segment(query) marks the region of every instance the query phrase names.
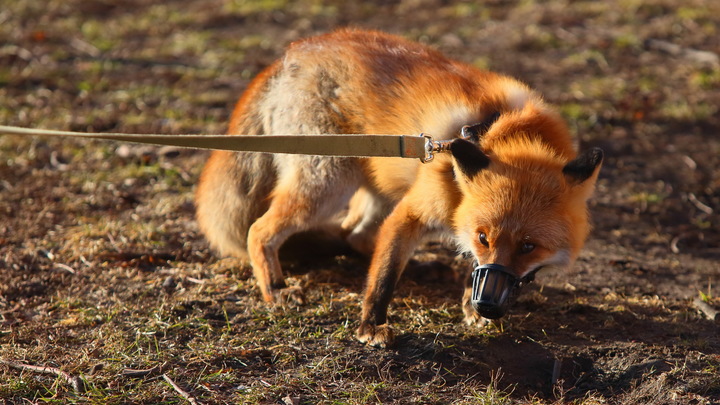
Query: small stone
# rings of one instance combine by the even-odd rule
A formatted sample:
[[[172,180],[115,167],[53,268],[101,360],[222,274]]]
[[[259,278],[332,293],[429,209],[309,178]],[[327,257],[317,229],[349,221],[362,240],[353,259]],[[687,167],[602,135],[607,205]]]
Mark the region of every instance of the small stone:
[[[176,281],[175,280],[172,276],[168,276],[164,281],[162,284],[162,288],[168,293],[170,293],[174,291],[177,285]]]

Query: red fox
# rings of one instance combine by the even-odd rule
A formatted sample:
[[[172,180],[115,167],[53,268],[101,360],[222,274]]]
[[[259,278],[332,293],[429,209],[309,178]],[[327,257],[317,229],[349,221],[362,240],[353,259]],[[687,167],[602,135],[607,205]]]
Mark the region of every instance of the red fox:
[[[564,121],[534,92],[516,80],[449,59],[429,47],[380,32],[346,29],[292,43],[284,55],[255,78],[238,102],[230,121],[229,134],[429,134],[435,139],[452,140],[449,154],[438,154],[431,163],[399,158],[349,158],[215,151],[202,172],[196,195],[197,220],[210,245],[222,255],[230,255],[249,261],[263,299],[269,303],[292,299],[303,302],[302,290],[286,286],[277,251],[290,235],[322,226],[346,210],[348,214],[341,225],[351,246],[372,255],[357,336],[362,343],[383,347],[393,342],[393,332],[386,319],[395,286],[415,249],[425,235],[442,233],[453,236],[460,251],[472,255],[477,263],[475,287],[468,283],[463,299],[463,310],[468,324],[500,316],[514,290],[542,267],[571,265],[589,233],[587,202],[593,191],[604,154],[597,148],[578,155]]]

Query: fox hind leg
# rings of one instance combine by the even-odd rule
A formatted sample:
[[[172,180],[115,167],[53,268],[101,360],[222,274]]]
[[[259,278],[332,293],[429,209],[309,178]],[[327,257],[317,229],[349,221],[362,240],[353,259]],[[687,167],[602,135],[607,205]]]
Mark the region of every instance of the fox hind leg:
[[[269,197],[275,183],[275,170],[270,155],[254,153],[234,153],[216,150],[212,155],[204,168],[196,193],[196,214],[198,225],[213,249],[223,256],[232,256],[249,265],[249,257],[247,251],[247,232],[253,222],[267,210]]]
[[[277,155],[276,160],[279,169],[277,185],[273,191],[268,210],[254,222],[248,231],[248,251],[254,274],[264,300],[268,302],[282,303],[288,298],[300,303],[305,301],[300,288],[289,288],[285,283],[278,255],[279,248],[291,235],[320,226],[341,211],[360,184],[360,172],[357,167],[358,163],[355,159],[339,158],[322,158],[314,156],[293,156]]]
[[[374,249],[377,233],[380,226],[385,218],[392,209],[393,204],[385,198],[365,188],[361,188],[352,198],[349,204],[348,214],[341,225],[346,240],[354,250],[368,256],[372,255]]]

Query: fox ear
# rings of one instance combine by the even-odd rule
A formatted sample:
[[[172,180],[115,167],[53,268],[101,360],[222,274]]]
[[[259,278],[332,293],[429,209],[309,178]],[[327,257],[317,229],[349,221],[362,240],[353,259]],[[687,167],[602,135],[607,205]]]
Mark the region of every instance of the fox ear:
[[[476,145],[469,141],[459,138],[452,141],[450,145],[450,150],[453,156],[456,168],[467,178],[471,178],[481,170],[486,168],[490,163],[490,159]]]
[[[603,160],[604,152],[599,148],[593,148],[580,154],[573,160],[566,164],[566,165],[563,169],[563,173],[570,184],[577,185],[583,183],[597,173]]]
[[[461,132],[461,136],[465,139],[470,140],[476,142],[484,135],[500,116],[500,112],[495,112],[482,121],[482,122],[471,125],[466,125],[462,127]]]

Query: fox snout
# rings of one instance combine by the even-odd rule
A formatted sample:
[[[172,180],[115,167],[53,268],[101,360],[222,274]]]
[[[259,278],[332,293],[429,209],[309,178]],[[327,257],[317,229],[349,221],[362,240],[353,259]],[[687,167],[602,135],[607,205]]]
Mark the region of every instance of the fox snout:
[[[472,274],[472,289],[471,304],[475,311],[486,319],[497,319],[502,317],[519,293],[521,288],[534,279],[534,272],[522,278],[518,278],[504,266],[499,264],[488,264],[480,265],[476,265]]]

